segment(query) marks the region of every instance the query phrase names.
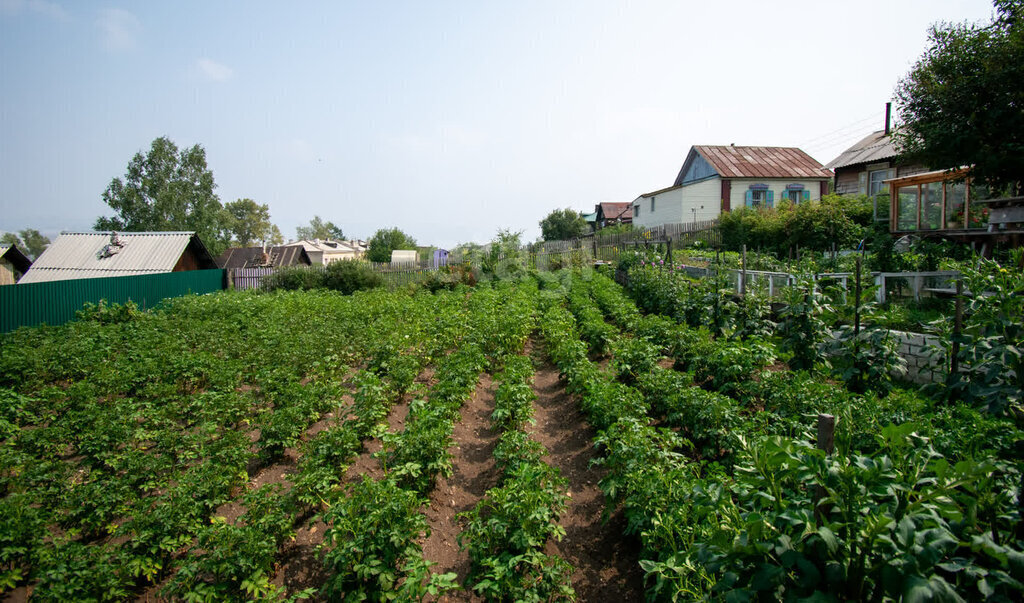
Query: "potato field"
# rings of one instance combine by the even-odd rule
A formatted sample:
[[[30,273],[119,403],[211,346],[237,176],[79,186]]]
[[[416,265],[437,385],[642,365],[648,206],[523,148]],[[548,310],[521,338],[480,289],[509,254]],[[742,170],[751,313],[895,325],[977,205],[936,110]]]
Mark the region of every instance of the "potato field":
[[[921,391],[864,371],[888,360],[867,342],[835,373],[795,342],[806,333],[813,348],[813,307],[772,322],[768,312],[662,269],[633,265],[624,288],[606,272],[566,270],[437,291],[229,292],[176,299],[149,313],[118,306],[89,308],[67,326],[21,329],[0,339],[0,591],[6,599],[41,601],[131,600],[562,601],[720,600],[725,601],[1018,601],[1024,598],[1024,525],[1021,521],[1021,434],[1012,368],[982,392],[954,379],[945,392]],[[816,442],[817,416],[837,417],[831,453]]]

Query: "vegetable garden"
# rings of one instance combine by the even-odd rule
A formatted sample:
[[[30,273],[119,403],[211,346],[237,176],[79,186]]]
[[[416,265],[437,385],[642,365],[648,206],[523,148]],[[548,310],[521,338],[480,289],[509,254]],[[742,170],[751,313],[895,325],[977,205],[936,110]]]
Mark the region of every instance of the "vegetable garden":
[[[327,291],[230,292],[174,300],[154,312],[140,312],[129,306],[89,308],[69,325],[17,330],[0,340],[0,593],[35,600],[423,600],[545,601],[599,598],[603,585],[581,582],[565,526],[581,488],[536,422],[537,372],[555,365],[569,404],[581,409],[593,441],[587,456],[615,539],[631,543],[629,562],[644,585],[634,596],[654,600],[1020,600],[1024,589],[1024,529],[1020,511],[1022,276],[990,262],[966,274],[970,288],[992,294],[971,298],[954,336],[947,331],[938,353],[957,358],[958,370],[929,392],[903,386],[884,331],[872,327],[872,307],[855,300],[864,328],[827,346],[823,316],[834,309],[813,288],[797,289],[780,315],[755,294],[739,300],[718,285],[627,261],[621,286],[606,273],[584,270],[521,274],[510,280],[419,292],[361,291],[349,296]],[[455,517],[460,564],[432,557],[425,545],[442,502],[437,485],[455,477],[467,443],[454,438],[470,404],[478,404],[485,373],[494,399],[486,407],[495,441],[486,491]],[[834,449],[822,451],[813,429],[824,412],[837,418]],[[314,534],[307,556],[294,555],[298,543]]]

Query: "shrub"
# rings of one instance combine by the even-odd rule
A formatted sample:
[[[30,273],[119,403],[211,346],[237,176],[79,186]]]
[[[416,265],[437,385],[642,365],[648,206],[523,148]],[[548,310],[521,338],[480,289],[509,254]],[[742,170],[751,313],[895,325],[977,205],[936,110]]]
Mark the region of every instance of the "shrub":
[[[317,268],[297,266],[279,268],[263,280],[263,288],[268,291],[280,289],[285,290],[307,290],[323,288],[323,272]]]
[[[323,279],[323,286],[328,289],[338,291],[347,295],[360,290],[367,290],[382,287],[384,283],[383,278],[378,274],[366,263],[354,260],[343,260],[330,263],[326,267]]]

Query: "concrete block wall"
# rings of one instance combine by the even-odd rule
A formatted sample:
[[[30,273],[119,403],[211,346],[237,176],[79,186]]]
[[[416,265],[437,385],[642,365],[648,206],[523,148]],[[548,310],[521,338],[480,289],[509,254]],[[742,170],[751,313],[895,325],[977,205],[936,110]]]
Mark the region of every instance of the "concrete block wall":
[[[945,368],[941,357],[933,357],[930,353],[930,349],[938,345],[938,336],[910,332],[896,331],[890,331],[890,335],[895,338],[898,344],[897,352],[907,361],[907,372],[901,378],[916,384],[924,384],[943,381],[945,377]],[[833,333],[834,338],[838,335],[838,331]]]

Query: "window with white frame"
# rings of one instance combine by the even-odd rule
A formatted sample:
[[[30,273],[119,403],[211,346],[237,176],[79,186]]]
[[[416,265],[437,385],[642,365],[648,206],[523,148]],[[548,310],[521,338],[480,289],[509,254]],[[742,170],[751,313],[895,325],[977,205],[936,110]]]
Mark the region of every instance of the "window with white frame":
[[[633,217],[636,218],[640,216],[640,208],[639,204],[633,206]]]

